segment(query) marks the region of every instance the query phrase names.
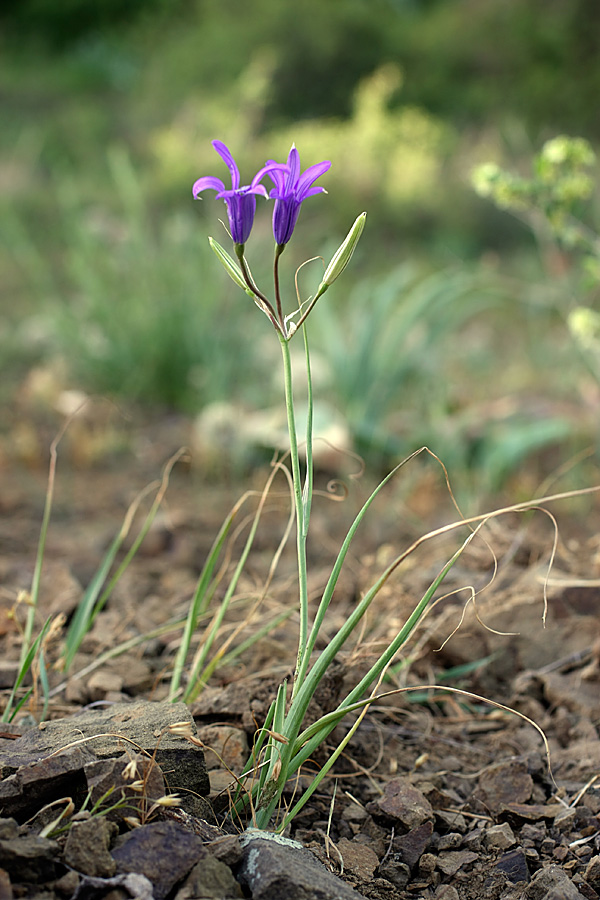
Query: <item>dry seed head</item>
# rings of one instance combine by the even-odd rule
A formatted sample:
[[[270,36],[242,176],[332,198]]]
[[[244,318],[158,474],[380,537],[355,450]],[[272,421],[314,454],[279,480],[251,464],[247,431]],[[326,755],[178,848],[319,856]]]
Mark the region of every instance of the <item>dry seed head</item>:
[[[122,772],[122,777],[127,780],[129,780],[137,777],[138,773],[137,763],[135,759],[131,759],[126,765]]]
[[[171,794],[169,795],[165,795],[157,799],[155,802],[156,805],[164,807],[177,807],[181,805],[181,799],[179,795],[175,794]]]
[[[171,734],[188,738],[193,736],[192,727],[192,721],[183,721],[170,724],[168,728],[169,733]]]

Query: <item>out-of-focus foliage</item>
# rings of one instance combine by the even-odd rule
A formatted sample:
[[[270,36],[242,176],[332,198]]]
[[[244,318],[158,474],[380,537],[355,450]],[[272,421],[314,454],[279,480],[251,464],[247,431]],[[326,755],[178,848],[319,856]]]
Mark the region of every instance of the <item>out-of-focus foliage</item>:
[[[503,169],[495,163],[484,163],[473,172],[473,186],[481,196],[490,198],[497,206],[525,219],[532,228],[542,249],[552,241],[569,254],[567,268],[573,270],[577,293],[575,302],[569,289],[564,291],[568,303],[563,303],[563,313],[572,336],[580,348],[596,378],[600,381],[600,315],[593,307],[600,299],[600,236],[590,219],[587,207],[595,188],[596,156],[590,144],[584,139],[561,135],[546,142],[539,153],[533,158],[532,174],[527,177]]]
[[[514,211],[527,216],[535,226],[541,217],[549,227],[553,236],[568,247],[594,251],[598,245],[598,238],[575,217],[582,208],[584,202],[590,199],[595,185],[593,174],[596,158],[589,142],[581,138],[560,136],[547,141],[539,154],[534,157],[532,176],[526,177],[504,170],[494,163],[484,163],[473,172],[473,185],[480,195],[492,199],[500,208]]]
[[[181,0],[101,0],[86,4],[75,0],[4,0],[1,15],[8,37],[27,35],[43,44],[79,52],[106,39],[121,46],[128,40],[130,53],[137,63],[151,50],[155,64],[150,75],[161,102],[167,92],[195,82],[225,88],[237,78],[257,51],[274,51],[276,63],[267,115],[290,122],[306,117],[345,116],[350,112],[353,94],[359,81],[386,62],[394,62],[406,72],[406,102],[461,125],[518,117],[533,129],[572,130],[597,136],[600,126],[596,112],[600,83],[600,64],[597,36],[600,31],[600,7],[595,0],[358,0],[325,3],[320,0],[295,0],[294,4],[262,0],[196,0],[184,4]],[[124,23],[135,27],[135,39],[121,31]]]

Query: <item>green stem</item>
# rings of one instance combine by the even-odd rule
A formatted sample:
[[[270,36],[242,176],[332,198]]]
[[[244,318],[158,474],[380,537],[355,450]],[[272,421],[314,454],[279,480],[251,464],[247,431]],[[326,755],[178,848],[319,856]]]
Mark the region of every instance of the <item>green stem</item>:
[[[274,308],[268,299],[259,289],[255,283],[245,259],[244,252],[244,245],[240,244],[234,244],[234,250],[239,261],[242,274],[245,282],[256,297],[256,301],[260,307],[266,314],[271,321],[280,336],[283,335],[282,327],[277,320]]]
[[[296,689],[298,673],[304,670],[305,666],[304,662],[308,635],[308,601],[306,547],[308,524],[308,517],[305,512],[301,479],[296,426],[293,399],[293,393],[291,361],[288,341],[280,335],[280,339],[284,369],[285,398],[290,445],[290,452],[294,498],[296,513],[300,619],[298,650],[296,670],[294,681],[294,693]]]

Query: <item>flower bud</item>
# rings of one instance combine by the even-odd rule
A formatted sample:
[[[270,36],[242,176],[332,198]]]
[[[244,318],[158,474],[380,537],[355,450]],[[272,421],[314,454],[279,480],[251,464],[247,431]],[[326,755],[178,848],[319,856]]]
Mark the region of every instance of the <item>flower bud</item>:
[[[254,299],[253,293],[243,279],[242,273],[231,256],[226,252],[222,246],[211,237],[208,238],[211,248],[223,266],[232,280],[250,296]]]
[[[329,264],[326,270],[319,288],[318,293],[321,293],[335,281],[343,271],[349,262],[363,230],[366,218],[366,212],[363,212],[357,217],[346,238],[334,255]]]

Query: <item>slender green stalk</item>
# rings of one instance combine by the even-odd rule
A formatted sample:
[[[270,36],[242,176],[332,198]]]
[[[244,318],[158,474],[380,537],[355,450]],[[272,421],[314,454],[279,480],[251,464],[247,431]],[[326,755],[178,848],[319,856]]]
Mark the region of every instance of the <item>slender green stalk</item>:
[[[50,459],[47,490],[34,571],[31,585],[29,609],[22,640],[19,666],[21,670],[30,650],[36,614],[38,605],[42,571],[46,541],[51,514],[53,501],[57,459],[57,451],[58,445],[74,416],[70,416],[52,442],[50,448]]]
[[[295,691],[299,673],[305,671],[305,661],[308,632],[308,596],[306,547],[308,527],[308,518],[305,514],[305,508],[300,469],[298,446],[293,397],[293,385],[289,342],[280,335],[284,372],[285,398],[290,446],[290,451],[297,530],[297,548],[299,591],[300,617],[297,660],[294,681]],[[307,455],[307,468],[309,461]]]

